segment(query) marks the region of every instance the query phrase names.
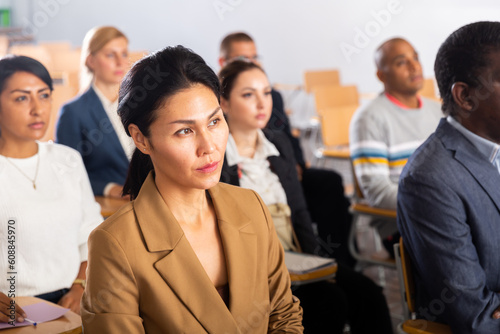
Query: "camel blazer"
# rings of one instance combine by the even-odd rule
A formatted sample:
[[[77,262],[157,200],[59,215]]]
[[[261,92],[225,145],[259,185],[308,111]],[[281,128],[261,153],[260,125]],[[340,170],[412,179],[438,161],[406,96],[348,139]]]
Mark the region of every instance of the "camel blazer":
[[[255,192],[220,183],[208,191],[215,209],[227,264],[230,300],[228,309],[203,268],[178,223],[157,190],[152,172],[149,174],[136,200],[126,205],[93,231],[89,239],[89,256],[87,274],[87,285],[82,301],[82,319],[85,333],[215,333],[302,333],[302,310],[297,299],[291,295],[289,275],[284,262],[283,250],[275,233],[272,221],[265,205]]]

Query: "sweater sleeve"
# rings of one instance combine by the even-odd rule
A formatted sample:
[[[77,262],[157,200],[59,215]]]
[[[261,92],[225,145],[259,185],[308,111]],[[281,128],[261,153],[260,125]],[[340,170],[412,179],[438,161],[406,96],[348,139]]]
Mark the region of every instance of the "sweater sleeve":
[[[396,209],[397,199],[397,187],[399,186],[390,179],[389,156],[389,149],[386,138],[387,131],[382,121],[373,116],[377,113],[357,112],[353,118],[350,127],[350,145],[351,157],[357,180],[362,192],[369,204],[375,207],[390,209]]]

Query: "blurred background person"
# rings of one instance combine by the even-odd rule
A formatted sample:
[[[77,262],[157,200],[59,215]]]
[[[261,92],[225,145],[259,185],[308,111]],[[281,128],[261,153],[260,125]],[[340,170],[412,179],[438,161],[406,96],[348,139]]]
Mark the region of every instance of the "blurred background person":
[[[377,68],[377,77],[384,85],[384,91],[366,106],[356,111],[351,120],[349,137],[351,154],[357,180],[363,194],[371,206],[387,209],[396,210],[399,177],[405,164],[411,155],[435,129],[441,117],[440,103],[418,95],[424,84],[422,67],[419,58],[419,54],[409,42],[401,38],[392,38],[381,44],[375,52],[375,61]],[[394,257],[393,244],[399,242],[400,235],[395,222],[391,221],[385,221],[378,225],[379,233],[383,240],[383,244],[390,255]]]
[[[350,267],[354,267],[355,260],[348,251],[347,240],[352,220],[349,210],[350,202],[345,196],[342,177],[334,171],[309,167],[305,160],[299,139],[292,135],[289,120],[284,108],[283,98],[277,90],[271,88],[272,106],[272,113],[266,124],[266,128],[284,133],[292,145],[298,175],[309,211],[313,221],[317,226],[317,231],[321,241],[321,245],[328,245],[324,247],[319,245],[315,251],[318,255],[331,257]],[[255,43],[251,36],[243,32],[236,32],[225,36],[220,45],[219,65],[222,67],[235,60],[248,60],[261,66],[260,60]]]
[[[87,33],[84,39],[82,48],[80,90],[83,94],[62,107],[57,127],[56,141],[60,143],[72,147],[81,153],[95,195],[118,198],[122,197],[122,189],[127,173],[130,158],[133,151],[133,142],[125,133],[117,113],[119,85],[128,68],[128,41],[125,35],[114,27],[105,26],[94,28]]]
[[[318,244],[312,228],[312,222],[295,168],[295,161],[291,144],[282,132],[264,128],[270,117],[272,108],[271,87],[266,75],[258,65],[247,61],[235,60],[224,67],[219,74],[222,89],[221,106],[226,116],[230,131],[221,181],[251,189],[257,192],[269,208],[280,240],[285,250],[297,251],[301,249],[304,253],[315,254]],[[294,287],[293,292],[300,299],[304,312],[304,327],[306,332],[317,333],[331,332],[342,333],[345,323],[349,322],[352,333],[393,333],[387,304],[381,288],[368,278],[339,263],[335,283],[326,280]],[[298,241],[294,242],[292,229],[287,229],[287,223],[290,219]]]

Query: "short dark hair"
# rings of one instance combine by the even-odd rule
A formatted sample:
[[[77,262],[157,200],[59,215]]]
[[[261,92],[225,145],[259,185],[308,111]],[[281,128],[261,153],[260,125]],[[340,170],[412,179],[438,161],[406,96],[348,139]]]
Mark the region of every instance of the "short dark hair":
[[[240,42],[254,42],[254,40],[247,33],[241,32],[235,32],[237,33],[232,33],[226,36],[222,41],[220,45],[220,56],[225,59],[227,59],[229,54],[231,53],[231,48],[233,44],[233,43]]]
[[[38,61],[32,58],[24,56],[16,55],[8,55],[0,59],[0,94],[4,90],[7,80],[13,75],[18,72],[25,72],[30,73],[34,75],[44,82],[48,86],[51,91],[53,90],[53,84],[52,79],[47,69]]]
[[[249,61],[240,60],[236,60],[223,67],[219,73],[219,79],[221,83],[221,95],[224,99],[228,100],[233,87],[236,80],[241,73],[254,69],[258,69],[265,73],[263,69],[258,65],[254,63]]]
[[[472,87],[478,87],[483,84],[484,79],[479,78],[482,69],[490,65],[490,61],[489,56],[491,52],[500,50],[500,22],[491,22],[483,21],[466,25],[453,32],[443,43],[440,47],[436,57],[434,69],[440,94],[443,100],[442,109],[445,114],[454,114],[455,104],[451,91],[453,84],[457,82],[462,82]]]
[[[181,46],[167,47],[151,54],[137,62],[126,75],[122,82],[120,87],[118,113],[126,132],[130,136],[128,128],[129,124],[135,124],[146,138],[150,135],[150,127],[156,118],[156,112],[165,102],[168,98],[183,90],[191,87],[196,84],[202,84],[211,90],[220,101],[220,86],[217,76],[201,57],[191,50]],[[123,194],[130,194],[132,199],[136,198],[142,185],[153,166],[150,156],[142,153],[136,147],[131,160],[127,178],[124,185]]]

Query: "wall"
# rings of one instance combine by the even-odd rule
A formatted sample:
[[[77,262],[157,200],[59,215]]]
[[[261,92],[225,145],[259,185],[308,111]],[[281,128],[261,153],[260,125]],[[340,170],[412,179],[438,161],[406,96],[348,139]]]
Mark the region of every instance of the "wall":
[[[410,40],[419,52],[426,76],[433,76],[433,64],[435,55],[440,44],[452,31],[464,24],[480,20],[498,20],[500,2],[493,0],[471,2],[464,0],[360,0],[354,1],[326,0],[193,0],[187,1],[157,0],[14,0],[13,5],[13,24],[24,26],[26,32],[34,33],[38,40],[70,40],[75,46],[80,44],[86,31],[95,25],[115,25],[124,31],[131,41],[130,48],[136,50],[141,49],[154,50],[167,45],[184,44],[203,56],[217,72],[218,44],[224,35],[235,30],[243,30],[250,33],[256,40],[265,67],[272,81],[282,83],[301,84],[303,71],[307,69],[340,68],[343,84],[357,84],[362,92],[376,92],[382,89],[374,74],[373,51],[383,41],[394,36],[401,36]]]

